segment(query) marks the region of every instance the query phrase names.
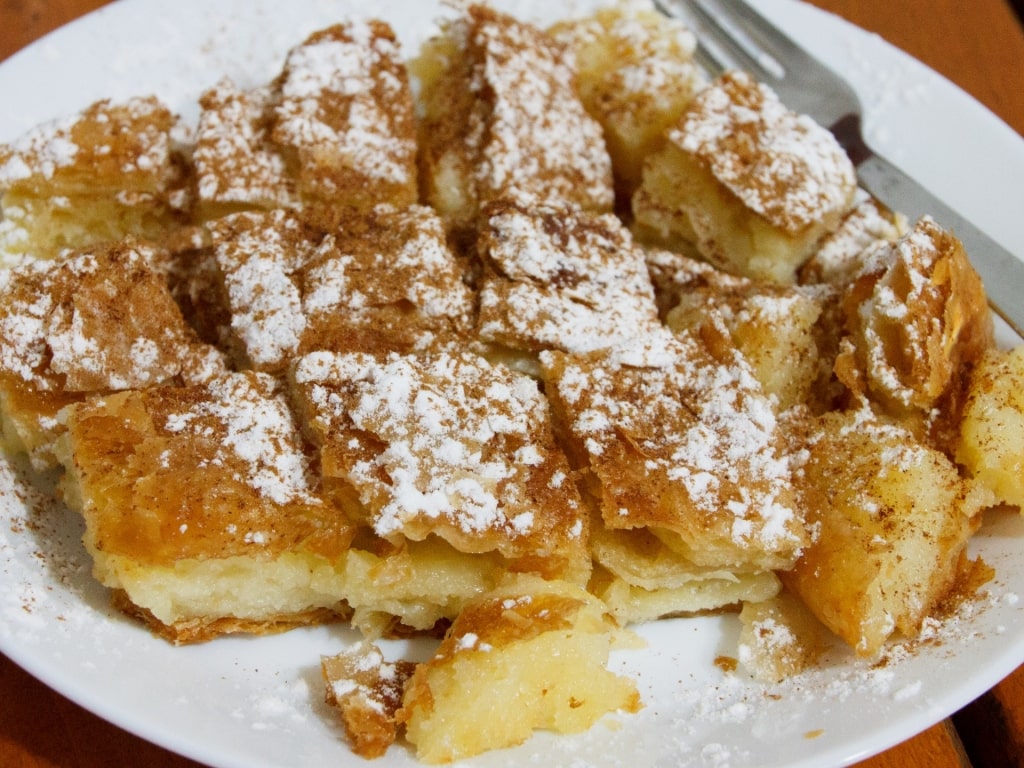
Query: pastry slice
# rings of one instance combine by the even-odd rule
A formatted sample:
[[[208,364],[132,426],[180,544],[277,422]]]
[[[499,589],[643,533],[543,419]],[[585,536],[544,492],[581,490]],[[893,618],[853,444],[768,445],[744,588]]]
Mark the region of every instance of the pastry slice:
[[[440,539],[460,554],[499,555],[507,569],[585,582],[590,566],[586,543],[588,521],[565,456],[555,441],[547,405],[534,380],[468,352],[378,357],[363,353],[340,354],[321,352],[309,354],[298,361],[291,376],[296,398],[318,446],[326,490],[347,507],[352,518],[394,546]]]
[[[364,758],[381,757],[398,736],[398,727],[395,716],[401,704],[406,683],[415,669],[415,664],[406,660],[386,661],[381,651],[376,645],[365,641],[354,644],[338,653],[321,658],[321,668],[325,683],[325,697],[328,704],[337,709],[354,752]]]
[[[703,73],[695,61],[696,37],[681,22],[657,11],[651,3],[616,3],[589,15],[560,22],[549,30],[556,39],[565,44],[576,61],[580,96],[587,110],[601,124],[612,160],[617,195],[626,205],[640,183],[644,158],[662,144],[664,131],[677,120],[697,92],[706,85]]]
[[[343,512],[321,495],[311,459],[278,381],[263,373],[225,373],[204,384],[182,387],[158,387],[97,397],[69,408],[63,417],[68,426],[60,451],[65,470],[64,497],[84,517],[84,543],[93,560],[95,577],[113,591],[117,606],[141,619],[155,632],[177,643],[197,642],[231,632],[263,633],[349,615],[344,600],[344,561],[355,532]]]
[[[749,277],[781,283],[794,283],[801,266],[813,255],[819,241],[836,228],[855,201],[856,179],[853,165],[831,133],[808,118],[785,109],[774,92],[743,72],[726,72],[698,94],[676,124],[667,130],[665,146],[647,157],[642,182],[632,201],[638,233],[673,249],[698,255],[721,269]]]
[[[230,317],[229,345],[240,366],[282,373],[291,359],[314,350],[361,351],[379,354],[422,351],[466,338],[473,306],[470,293],[462,279],[462,269],[448,245],[440,219],[427,207],[416,206],[404,209],[380,208],[372,212],[341,215],[335,227],[328,231],[309,225],[296,212],[281,210],[233,214],[210,224],[212,248],[223,286],[224,313]]]
[[[910,431],[879,416],[865,404],[845,412],[833,412],[812,420],[803,429],[800,472],[794,474],[794,487],[815,536],[792,568],[779,576],[821,622],[846,641],[859,656],[875,657],[891,636],[916,637],[923,621],[957,581],[967,542],[981,522],[980,511],[995,501],[988,490],[962,478],[956,466],[944,454],[919,442]]]
[[[695,565],[749,572],[790,567],[809,538],[791,490],[791,468],[774,410],[746,361],[738,353],[724,330],[708,325],[697,333],[658,331],[615,347],[585,354],[546,351],[540,355],[546,387],[561,433],[566,436],[574,462],[584,470],[590,494],[598,504],[603,524],[611,529],[646,528]]]
[[[928,433],[943,443],[952,439],[957,423],[949,418],[966,393],[966,380],[961,371],[977,362],[993,345],[993,323],[982,281],[970,262],[960,240],[929,217],[924,217],[903,237],[894,242],[881,241],[870,249],[869,264],[844,294],[842,306],[846,330],[835,365],[838,378],[849,390],[878,404],[888,414],[903,421],[920,434]]]
[[[422,199],[437,209],[453,229],[472,228],[479,210],[489,201],[507,197],[524,201],[568,202],[590,210],[610,211],[613,201],[611,163],[599,123],[587,113],[575,89],[576,73],[562,45],[539,29],[481,4],[474,4],[444,25],[439,35],[428,41],[409,65],[420,86],[419,102],[422,110],[419,132],[421,155]]]
[[[536,354],[543,349],[586,351],[613,345],[659,326],[653,291],[642,252],[634,243],[628,230],[612,214],[595,214],[564,206],[528,206],[498,201],[485,207],[477,247],[482,266],[478,324],[479,339],[491,345],[493,354],[517,361],[524,370],[536,372]]]
[[[0,409],[3,419],[3,440],[10,450],[26,452],[39,469],[55,465],[54,442],[64,430],[57,413],[65,406],[90,395],[170,384],[197,383],[224,369],[224,360],[216,349],[201,342],[185,321],[168,288],[163,269],[167,256],[162,250],[134,240],[77,250],[61,260],[28,262],[10,271],[0,293]]]
[[[282,149],[272,141],[273,111],[277,92],[268,85],[244,90],[226,77],[203,93],[200,99],[200,111],[193,153],[196,181],[197,212],[202,220],[213,220],[237,211],[299,206],[300,202],[295,179],[286,162]]]
[[[333,209],[351,207],[364,211],[383,203],[402,208],[417,201],[416,134],[412,95],[404,57],[395,33],[386,22],[372,20],[352,20],[318,31],[290,51],[275,85],[279,93],[273,109],[272,140],[280,147],[301,198],[330,217]]]
[[[120,239],[132,235],[156,240],[186,221],[190,210],[189,174],[183,148],[190,138],[177,117],[155,97],[139,97],[117,102],[107,100],[96,102],[81,112],[36,127],[9,144],[0,145],[0,204],[4,213],[0,223],[0,265],[11,265],[27,259],[51,259],[63,251]]]
[[[514,577],[468,605],[458,617],[434,657],[419,665],[407,684],[402,706],[396,715],[421,761],[434,764],[466,758],[489,749],[511,746],[525,741],[536,728],[571,734],[585,730],[605,716],[617,711],[637,712],[642,706],[635,683],[606,669],[610,651],[622,642],[617,626],[601,602],[580,587],[560,581],[547,581],[531,576]]]

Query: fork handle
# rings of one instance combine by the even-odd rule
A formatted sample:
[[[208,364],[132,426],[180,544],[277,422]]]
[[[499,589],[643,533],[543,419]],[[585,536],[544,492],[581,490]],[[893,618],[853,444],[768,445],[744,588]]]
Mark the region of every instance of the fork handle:
[[[1018,336],[1024,339],[1024,263],[886,159],[874,153],[866,155],[857,166],[858,179],[862,187],[892,209],[907,216],[913,221],[922,216],[928,214],[960,239],[972,264],[981,277],[991,307],[1013,330]]]

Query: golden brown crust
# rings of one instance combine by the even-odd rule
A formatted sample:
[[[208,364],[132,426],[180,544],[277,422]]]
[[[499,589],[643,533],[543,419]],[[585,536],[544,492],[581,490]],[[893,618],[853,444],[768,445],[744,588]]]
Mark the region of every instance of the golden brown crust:
[[[955,581],[959,559],[969,538],[980,523],[979,509],[991,501],[966,483],[948,457],[918,441],[911,432],[863,405],[855,410],[829,413],[798,426],[803,459],[793,485],[815,536],[792,569],[779,575],[819,619],[861,655],[870,657],[878,653],[885,641],[896,632],[913,637],[921,623]]]
[[[53,259],[62,252],[132,235],[155,239],[185,222],[191,211],[191,172],[182,143],[188,136],[178,119],[154,96],[117,101],[98,101],[79,113],[39,126],[8,145],[0,145],[0,190],[3,212],[0,229],[0,264],[7,266],[29,259]]]
[[[832,358],[821,344],[819,324],[825,304],[820,291],[796,286],[780,285],[733,276],[681,255],[650,249],[647,254],[648,265],[657,280],[666,325],[673,330],[693,329],[716,324],[726,329],[738,350],[750,364],[765,393],[774,399],[779,412],[799,404],[812,404],[821,408],[821,368],[831,369]]]
[[[82,400],[86,395],[168,384],[200,381],[226,368],[218,350],[201,343],[184,320],[166,284],[162,267],[167,257],[161,249],[128,239],[119,243],[93,247],[71,253],[62,260],[29,263],[11,271],[0,291],[0,397],[9,429],[37,463],[53,464],[52,443],[63,431],[56,415],[64,405]]]
[[[14,143],[0,146],[0,190],[38,195],[95,193],[101,190],[117,193],[131,192],[156,194],[166,192],[178,179],[178,167],[174,164],[171,132],[177,125],[177,118],[156,97],[148,96],[117,102],[109,100],[98,101],[73,117],[42,126],[26,134]]]
[[[197,126],[193,159],[196,170],[197,201],[202,218],[212,219],[238,209],[292,206],[298,203],[295,181],[289,174],[281,150],[272,141],[274,92],[269,86],[243,91],[227,78],[201,94],[199,122]]]
[[[388,663],[378,647],[364,642],[345,649],[340,653],[321,659],[321,670],[326,684],[325,697],[328,704],[338,709],[354,752],[365,758],[374,758],[382,756],[399,735],[396,714],[401,705],[406,683],[415,670],[416,664],[403,660]]]
[[[112,605],[126,615],[142,622],[151,632],[175,645],[183,645],[201,643],[230,634],[264,635],[285,632],[299,627],[344,621],[349,618],[349,611],[320,608],[299,612],[282,614],[269,618],[251,619],[222,616],[194,618],[168,624],[161,621],[150,611],[134,603],[124,590],[116,589],[111,592]]]
[[[179,561],[224,559],[237,556],[267,561],[289,551],[306,551],[333,560],[344,555],[355,531],[340,511],[319,497],[312,465],[278,384],[266,374],[229,373],[192,387],[163,387],[115,394],[76,405],[67,415],[69,445],[87,527],[86,542],[95,559],[124,558],[137,567],[173,567]]]

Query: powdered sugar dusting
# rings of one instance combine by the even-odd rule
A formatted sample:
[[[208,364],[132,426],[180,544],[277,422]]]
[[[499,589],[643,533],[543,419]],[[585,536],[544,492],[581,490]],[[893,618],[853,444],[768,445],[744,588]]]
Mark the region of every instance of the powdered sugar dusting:
[[[822,218],[824,212],[843,209],[855,186],[855,171],[848,158],[831,133],[808,117],[794,114],[784,107],[774,92],[744,73],[734,72],[725,75],[697,95],[681,126],[668,130],[668,139],[706,164],[718,180],[753,210],[787,231],[798,232]]]
[[[481,246],[492,269],[481,290],[479,331],[482,338],[526,349],[551,348],[582,352],[608,346],[659,325],[653,291],[642,254],[620,222],[610,215],[589,215],[571,208],[545,207],[530,209],[516,206],[492,206]]]
[[[12,152],[5,157],[0,155],[0,185],[5,187],[14,183],[29,180],[35,171],[47,179],[52,179],[57,169],[73,164],[78,153],[78,145],[70,139],[70,132],[77,118],[73,117],[66,117],[54,121],[47,125],[38,127],[26,133],[11,146]]]
[[[310,247],[302,242],[298,221],[283,211],[273,211],[266,220],[255,214],[241,214],[219,221],[211,227],[216,249],[215,253],[224,276],[232,312],[232,328],[242,341],[246,353],[256,365],[277,365],[290,352],[296,349],[306,326],[299,289],[291,277],[309,256]]]
[[[580,360],[544,352],[541,361],[565,403],[572,433],[582,441],[599,476],[606,472],[605,520],[616,525],[649,524],[653,514],[658,524],[700,541],[696,529],[705,529],[736,544],[776,553],[792,553],[803,541],[802,525],[789,495],[790,465],[778,442],[777,426],[770,400],[763,395],[747,364],[737,355],[729,361],[711,360],[696,339],[659,330]],[[623,492],[631,502],[609,519],[609,507],[616,491],[614,462],[624,460],[619,449],[624,434],[642,455],[647,483],[659,483],[660,493],[682,496],[680,510],[670,519],[652,511],[640,511],[635,495]]]
[[[275,138],[283,145],[293,147],[315,165],[339,160],[365,178],[400,184],[409,183],[417,149],[411,132],[401,133],[392,123],[393,111],[408,103],[408,84],[404,77],[404,60],[398,42],[383,31],[383,24],[356,19],[318,33],[288,54],[281,83],[281,102],[276,108]],[[324,187],[318,194],[339,192],[326,176],[316,182]]]
[[[467,534],[496,528],[518,536],[533,529],[530,516],[507,517],[505,511],[532,507],[522,487],[524,468],[513,463],[514,455],[495,448],[508,443],[529,454],[546,448],[533,446],[535,423],[546,421],[544,400],[530,379],[495,367],[471,355],[439,355],[424,362],[394,355],[382,362],[368,355],[313,353],[299,361],[294,379],[301,384],[310,385],[312,403],[332,420],[350,419],[355,431],[378,436],[386,444],[378,453],[353,465],[349,479],[362,490],[365,504],[380,492],[378,478],[383,471],[390,480],[386,496],[374,505],[373,530],[385,537],[407,530],[416,519],[444,519]],[[353,393],[345,402],[319,383],[340,383]]]
[[[294,204],[294,193],[287,177],[285,158],[271,144],[265,116],[272,102],[272,92],[266,87],[245,91],[226,78],[204,93],[200,100],[203,107],[199,119],[193,158],[196,169],[198,195],[203,202],[236,203],[284,206]]]
[[[169,414],[164,426],[170,433],[181,433],[193,430],[205,431],[211,428],[209,419],[213,419],[221,441],[222,450],[243,467],[245,481],[261,495],[280,505],[301,501],[314,503],[312,493],[312,474],[287,403],[271,378],[263,374],[233,374],[216,378],[207,385],[208,399],[197,402],[191,410]]]
[[[477,37],[471,42],[483,49],[485,65],[478,73],[479,80],[471,86],[480,90],[487,89],[496,96],[489,138],[497,146],[495,151],[485,153],[478,174],[484,187],[496,193],[501,190],[535,188],[531,180],[550,177],[562,188],[547,191],[572,198],[581,193],[606,207],[611,205],[610,162],[603,149],[599,125],[587,116],[578,100],[567,90],[563,93],[551,90],[573,83],[574,74],[561,56],[537,56],[538,51],[546,52],[549,46],[524,25],[487,23],[477,26]],[[568,161],[577,171],[566,177],[551,172],[564,167]],[[566,186],[569,182],[582,188],[573,190]]]

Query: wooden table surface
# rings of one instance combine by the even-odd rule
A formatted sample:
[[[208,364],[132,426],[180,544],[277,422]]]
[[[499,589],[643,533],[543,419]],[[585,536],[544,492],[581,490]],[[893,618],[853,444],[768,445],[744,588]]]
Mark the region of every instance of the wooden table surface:
[[[1015,129],[1024,135],[1024,31],[1007,0],[900,0],[812,0],[813,4],[833,12],[897,45],[962,87]],[[0,655],[0,766],[7,768],[108,768],[112,766],[146,766],[150,768],[195,768],[199,765],[141,740],[101,720],[41,684]],[[861,763],[859,768],[999,768],[1024,765],[1024,667],[953,717],[890,750]],[[51,30],[106,3],[102,0],[0,0],[0,61]]]

